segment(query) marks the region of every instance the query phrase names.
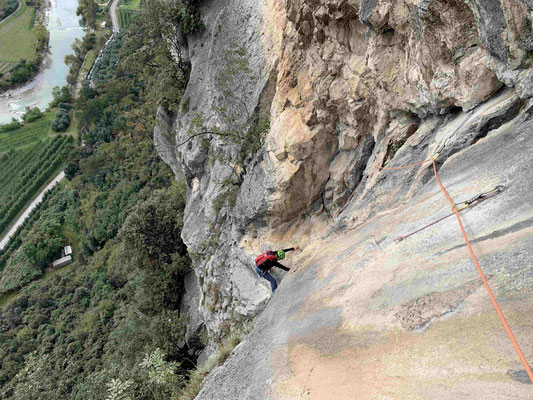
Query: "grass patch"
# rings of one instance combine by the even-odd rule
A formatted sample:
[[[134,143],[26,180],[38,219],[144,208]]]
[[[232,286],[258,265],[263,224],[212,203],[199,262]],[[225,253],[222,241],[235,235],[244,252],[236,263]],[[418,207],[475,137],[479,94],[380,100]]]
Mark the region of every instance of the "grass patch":
[[[99,52],[99,49],[93,48],[87,52],[86,56],[82,65],[79,72],[80,76],[80,77],[83,81],[89,72],[91,70],[90,69],[94,62]]]
[[[97,14],[95,17],[95,19],[97,23],[97,32],[102,29],[101,26],[100,26],[102,22],[107,22],[109,17],[108,16],[107,14]]]
[[[119,5],[120,8],[134,10],[139,10],[140,0],[120,0]]]
[[[33,28],[33,24],[35,9],[27,6],[23,0],[22,5],[19,10],[15,12],[12,17],[3,23],[0,23],[0,62],[16,62],[21,59],[32,60],[37,48],[37,37]]]
[[[23,148],[33,144],[39,141],[55,135],[51,130],[51,124],[55,113],[51,112],[46,114],[41,118],[31,123],[26,124],[20,128],[13,131],[0,134],[0,154],[10,150]]]
[[[71,122],[69,126],[66,131],[63,132],[63,136],[64,135],[72,136],[74,139],[78,139],[78,131],[76,127],[77,125],[75,115],[75,113],[71,112]]]

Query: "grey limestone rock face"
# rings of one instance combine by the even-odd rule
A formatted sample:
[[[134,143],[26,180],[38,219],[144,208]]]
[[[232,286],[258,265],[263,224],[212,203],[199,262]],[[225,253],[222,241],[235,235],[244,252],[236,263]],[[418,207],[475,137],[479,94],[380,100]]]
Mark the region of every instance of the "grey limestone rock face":
[[[366,195],[356,196],[348,209],[338,218],[346,221],[345,228],[319,237],[304,250],[302,262],[281,284],[276,294],[256,321],[254,329],[234,351],[223,366],[215,369],[207,378],[196,400],[251,399],[353,398],[353,393],[362,393],[361,398],[394,398],[400,400],[419,398],[445,399],[471,397],[531,399],[531,389],[523,368],[491,306],[454,218],[449,218],[398,243],[393,239],[450,212],[450,207],[433,176],[430,163],[403,170],[378,171],[369,163],[376,163],[387,137],[385,133],[378,141],[369,161]],[[455,201],[467,199],[498,184],[505,185],[506,191],[460,214],[483,269],[519,340],[530,353],[532,335],[529,325],[532,309],[530,295],[533,290],[531,194],[533,188],[531,154],[533,147],[531,105],[523,106],[513,89],[501,92],[469,113],[459,112],[452,116],[436,116],[421,122],[419,129],[406,140],[388,165],[395,168],[432,157],[440,149],[438,175]],[[483,140],[474,141],[472,137],[486,128]],[[428,379],[427,370],[421,364],[432,370],[432,379]],[[373,172],[380,178],[373,181]]]
[[[368,23],[369,19],[369,17],[377,5],[378,4],[378,0],[364,0],[361,2],[360,11],[360,18],[361,22]]]
[[[526,4],[529,10],[532,11],[533,11],[533,0],[520,0],[525,4]]]
[[[402,196],[410,196],[432,179],[430,169],[406,172],[407,185],[399,186],[395,174],[377,174],[373,165],[401,165],[427,155],[440,126],[454,121],[447,113],[478,109],[504,85],[517,89],[512,98],[478,119],[475,126],[469,122],[448,142],[447,157],[462,151],[487,135],[495,126],[514,119],[523,102],[533,96],[530,62],[531,8],[530,0],[465,0],[400,2],[396,1],[286,0],[208,0],[201,2],[201,14],[206,30],[187,39],[192,74],[179,109],[170,115],[159,109],[155,137],[158,151],[177,175],[186,178],[188,187],[183,238],[193,256],[198,295],[188,297],[189,313],[197,306],[191,324],[191,333],[202,323],[212,332],[236,315],[247,319],[262,309],[270,289],[255,275],[253,261],[262,241],[259,236],[278,226],[287,227],[321,205],[333,217],[350,197],[349,205],[334,224],[339,231],[379,211],[372,206],[377,199],[388,205],[385,194],[395,191]],[[239,155],[239,148],[213,134],[188,139],[200,130],[245,126],[248,114],[262,107],[270,115],[270,129],[259,152],[236,165],[226,161]],[[233,80],[230,96],[219,87],[225,72],[228,52],[236,48],[243,49],[253,79]],[[265,45],[267,36],[279,38],[275,46]],[[238,182],[222,183],[236,177]],[[226,114],[236,117],[229,123]]]
[[[528,99],[533,97],[533,70],[529,69],[530,70],[525,70],[521,72],[518,78],[516,86],[518,96],[523,99]]]
[[[503,61],[507,61],[509,56],[509,51],[505,43],[502,35],[505,28],[504,16],[500,1],[498,0],[469,0],[469,2],[475,11],[477,19],[479,32],[483,45],[487,50],[491,54]]]
[[[217,332],[217,327],[238,315],[247,319],[255,314],[269,293],[254,272],[253,257],[236,246],[252,220],[263,225],[262,218],[266,210],[265,192],[268,181],[261,167],[261,156],[246,160],[239,173],[242,179],[241,188],[221,184],[235,172],[234,166],[224,160],[238,153],[238,148],[214,135],[203,135],[189,141],[190,134],[228,128],[227,114],[236,117],[231,126],[238,128],[247,122],[248,117],[258,106],[271,73],[265,66],[260,26],[262,15],[261,3],[254,0],[208,0],[201,3],[200,9],[205,31],[188,37],[188,57],[191,63],[190,78],[179,109],[170,115],[159,109],[154,137],[157,148],[163,159],[171,166],[177,177],[185,177],[188,185],[187,203],[182,234],[184,241],[193,257],[194,272],[188,276],[187,294],[184,303],[190,318],[187,334],[190,340],[203,325],[211,332]],[[235,49],[243,50],[252,79],[242,79],[237,75],[230,83],[230,87],[222,87],[220,83],[227,67],[227,59]],[[225,88],[231,91],[231,99],[224,93]]]
[[[324,205],[327,210],[335,209],[344,204],[348,197],[356,188],[363,176],[363,172],[366,166],[374,148],[374,140],[372,136],[368,136],[355,150],[339,152],[332,162],[331,167],[330,179],[326,185],[324,193]]]
[[[197,337],[200,332],[203,325],[203,320],[201,319],[197,309],[200,299],[200,292],[197,280],[194,272],[190,272],[184,279],[185,294],[180,306],[180,313],[183,315],[188,315],[189,319],[185,339],[189,343],[193,337]]]

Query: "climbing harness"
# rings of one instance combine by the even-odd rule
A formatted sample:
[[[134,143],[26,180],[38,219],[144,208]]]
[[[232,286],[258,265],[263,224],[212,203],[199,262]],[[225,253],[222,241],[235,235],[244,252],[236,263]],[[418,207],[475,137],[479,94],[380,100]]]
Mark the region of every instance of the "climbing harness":
[[[506,189],[503,185],[498,185],[493,189],[489,191],[483,192],[468,200],[457,204],[462,204],[464,205],[458,208],[456,203],[452,208],[452,212],[449,214],[431,222],[414,231],[407,234],[398,236],[394,240],[395,242],[399,242],[421,231],[426,229],[431,226],[451,216],[455,215],[454,211],[456,208],[459,212],[464,210],[469,207],[473,207],[482,202],[496,196]]]
[[[436,155],[427,160],[411,165],[412,166],[419,165],[431,161],[435,178],[442,192],[452,207],[452,211],[456,216],[464,239],[477,270],[490,297],[492,303],[503,325],[505,330],[509,337],[532,383],[533,383],[533,373],[526,359],[499,306],[495,298],[476,257],[462,223],[459,213],[460,210],[465,208],[483,198],[487,199],[490,193],[494,193],[489,197],[492,197],[501,192],[502,187],[498,186],[491,191],[480,194],[465,202],[458,204],[464,204],[465,206],[458,208],[439,179],[435,161],[439,154]],[[392,168],[380,167],[376,167],[382,170],[392,170],[408,168],[409,166]],[[460,125],[456,130],[460,128]]]

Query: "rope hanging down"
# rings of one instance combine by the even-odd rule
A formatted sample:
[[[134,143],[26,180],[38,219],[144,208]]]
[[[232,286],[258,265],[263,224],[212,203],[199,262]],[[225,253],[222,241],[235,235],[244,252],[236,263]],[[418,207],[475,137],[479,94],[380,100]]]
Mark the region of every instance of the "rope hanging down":
[[[456,215],[463,237],[468,248],[477,270],[488,293],[492,303],[520,359],[526,370],[531,382],[533,383],[533,373],[522,351],[503,314],[495,298],[476,257],[462,223],[459,213],[460,210],[454,202],[439,179],[436,167],[435,160],[439,154],[427,160],[409,166],[393,168],[377,167],[381,170],[394,170],[407,168],[428,162],[432,162],[433,169],[435,178],[440,187],[441,190],[451,205],[453,213]],[[479,199],[479,195],[467,201],[472,203]],[[495,191],[497,187],[492,191]]]

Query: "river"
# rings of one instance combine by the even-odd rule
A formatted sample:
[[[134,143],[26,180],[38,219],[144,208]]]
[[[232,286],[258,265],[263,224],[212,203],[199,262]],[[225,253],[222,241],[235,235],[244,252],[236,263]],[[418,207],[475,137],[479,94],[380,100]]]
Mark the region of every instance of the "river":
[[[75,14],[78,6],[78,0],[51,0],[51,6],[48,11],[48,29],[50,33],[50,53],[46,58],[46,67],[30,82],[21,88],[11,91],[8,95],[4,94],[0,96],[0,123],[9,122],[12,117],[20,117],[24,112],[26,106],[37,107],[44,111],[52,99],[52,87],[57,86],[65,86],[68,69],[64,62],[64,56],[73,53],[71,46],[75,39],[83,37],[84,31],[80,24],[80,18]]]

